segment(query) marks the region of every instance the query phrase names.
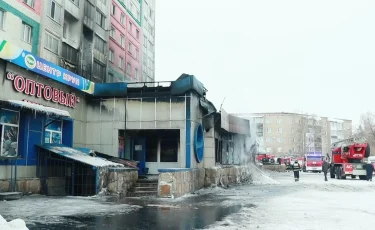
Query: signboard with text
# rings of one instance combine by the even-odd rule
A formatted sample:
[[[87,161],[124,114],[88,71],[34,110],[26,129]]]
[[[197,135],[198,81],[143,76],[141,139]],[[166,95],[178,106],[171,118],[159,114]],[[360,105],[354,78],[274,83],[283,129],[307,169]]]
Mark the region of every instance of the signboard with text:
[[[59,82],[63,84],[68,85],[74,88],[89,94],[93,94],[95,85],[94,83],[88,80],[55,64],[50,62],[35,55],[10,43],[6,40],[0,39],[0,58],[8,61],[12,63],[41,75]]]

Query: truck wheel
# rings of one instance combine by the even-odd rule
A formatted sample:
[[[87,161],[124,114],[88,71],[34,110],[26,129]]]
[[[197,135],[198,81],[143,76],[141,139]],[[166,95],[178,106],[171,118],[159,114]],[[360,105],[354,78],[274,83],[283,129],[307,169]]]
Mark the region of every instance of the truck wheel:
[[[368,143],[365,153],[365,158],[368,158],[369,157],[371,152],[370,150],[370,146]]]
[[[351,175],[351,178],[354,179],[356,178],[356,175]]]
[[[335,178],[335,170],[333,166],[330,168],[330,178],[333,179]]]
[[[366,180],[368,178],[366,176],[362,175],[360,175],[359,178],[361,180]]]

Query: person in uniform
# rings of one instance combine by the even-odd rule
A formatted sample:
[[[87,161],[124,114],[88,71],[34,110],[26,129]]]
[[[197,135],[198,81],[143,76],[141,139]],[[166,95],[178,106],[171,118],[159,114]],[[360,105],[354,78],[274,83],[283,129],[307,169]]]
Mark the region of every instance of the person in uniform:
[[[367,177],[367,181],[372,181],[372,178],[374,170],[374,166],[373,166],[371,161],[369,159],[368,162],[366,165],[366,171]]]
[[[295,181],[299,181],[299,172],[301,169],[301,167],[297,160],[296,159],[293,165],[292,164],[292,169],[294,173],[294,175]]]
[[[328,159],[324,159],[323,165],[322,168],[323,174],[324,172],[325,181],[328,181],[327,176],[328,170],[330,167],[328,161]]]

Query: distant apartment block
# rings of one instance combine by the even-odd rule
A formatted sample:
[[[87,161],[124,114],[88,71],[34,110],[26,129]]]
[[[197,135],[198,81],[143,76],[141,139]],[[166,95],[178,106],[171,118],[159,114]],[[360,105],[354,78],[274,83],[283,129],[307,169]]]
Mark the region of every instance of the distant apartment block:
[[[343,119],[333,119],[325,117],[312,116],[294,113],[258,113],[254,114],[235,114],[237,116],[248,119],[253,123],[255,123],[257,138],[261,149],[265,152],[279,155],[294,154],[301,155],[310,152],[319,152],[326,153],[330,151],[330,147],[333,142],[347,138],[352,135],[352,121]]]

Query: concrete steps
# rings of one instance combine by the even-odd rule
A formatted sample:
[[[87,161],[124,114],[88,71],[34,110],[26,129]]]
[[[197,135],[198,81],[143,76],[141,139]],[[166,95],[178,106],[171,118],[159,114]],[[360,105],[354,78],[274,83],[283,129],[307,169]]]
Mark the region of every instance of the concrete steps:
[[[131,197],[156,197],[158,193],[158,180],[156,179],[138,179],[136,183],[131,192],[129,192],[128,196]]]
[[[2,192],[4,193],[0,193],[0,201],[7,200],[17,200],[22,198],[23,194],[22,192]]]

